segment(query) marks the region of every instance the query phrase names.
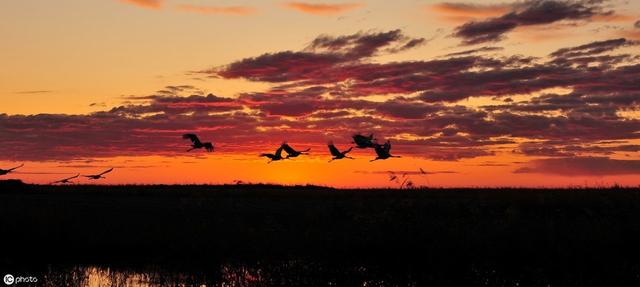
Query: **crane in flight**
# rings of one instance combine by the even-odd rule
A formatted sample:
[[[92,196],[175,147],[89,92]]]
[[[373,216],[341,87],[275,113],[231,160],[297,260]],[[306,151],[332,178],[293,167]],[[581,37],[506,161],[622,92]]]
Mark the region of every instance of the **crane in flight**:
[[[82,176],[86,177],[91,180],[97,180],[103,178],[107,178],[103,176],[103,175],[112,171],[114,169],[112,168],[109,169],[99,174],[93,175],[84,175]]]
[[[0,176],[3,175],[5,175],[14,171],[15,170],[24,166],[24,164],[21,164],[21,165],[8,169],[4,170],[6,169],[0,169]]]
[[[284,148],[282,145],[276,150],[276,151],[274,154],[264,153],[259,156],[264,157],[266,157],[270,159],[271,160],[267,163],[271,163],[273,161],[277,161],[282,160],[287,158],[282,157],[282,152]]]
[[[374,148],[377,155],[378,156],[374,159],[369,161],[372,162],[378,160],[383,160],[387,159],[391,157],[397,157],[399,158],[401,156],[395,156],[390,154],[390,152],[391,146],[390,141],[386,141],[384,145],[376,144]]]
[[[361,149],[370,148],[375,148],[376,143],[375,145],[374,141],[376,140],[373,136],[373,134],[368,135],[370,136],[365,136],[360,134],[356,134],[352,136],[353,140],[353,143],[356,144],[356,147]]]
[[[287,154],[287,157],[285,158],[293,158],[298,156],[302,154],[306,154],[310,151],[310,147],[305,150],[298,151],[294,149],[285,142],[284,142],[281,146]]]
[[[209,142],[204,142],[204,143],[200,141],[196,134],[185,134],[181,137],[183,137],[183,139],[190,139],[192,143],[192,144],[191,148],[186,152],[188,152],[194,149],[198,149],[205,148],[208,152],[212,152],[214,149],[213,143]]]
[[[71,180],[76,178],[79,177],[80,174],[79,173],[74,176],[66,178],[56,181],[52,182],[51,184],[61,183],[64,184],[68,183],[72,183],[72,181]]]
[[[331,154],[334,157],[328,162],[333,162],[331,161],[341,159],[345,158],[354,159],[353,157],[347,156],[347,152],[348,154],[352,149],[354,147],[351,147],[346,150],[342,151],[342,152],[337,149],[333,143],[334,142],[329,142],[328,145],[329,150]]]

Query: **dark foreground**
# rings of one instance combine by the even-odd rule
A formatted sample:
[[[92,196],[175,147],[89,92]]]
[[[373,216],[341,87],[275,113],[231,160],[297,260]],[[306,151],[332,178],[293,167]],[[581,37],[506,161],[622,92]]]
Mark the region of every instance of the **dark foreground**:
[[[2,237],[0,273],[38,277],[40,286],[88,285],[97,279],[105,285],[125,286],[141,282],[153,285],[262,286],[640,286],[640,191],[636,189],[606,189],[530,190],[526,189],[340,190],[317,187],[248,186],[38,186],[5,184],[0,190],[0,233]]]

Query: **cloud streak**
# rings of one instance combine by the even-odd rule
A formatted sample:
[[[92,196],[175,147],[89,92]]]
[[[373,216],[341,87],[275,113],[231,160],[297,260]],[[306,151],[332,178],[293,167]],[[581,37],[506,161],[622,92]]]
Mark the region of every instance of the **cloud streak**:
[[[244,6],[207,6],[197,5],[183,4],[177,6],[177,10],[185,12],[195,13],[202,14],[210,14],[212,15],[217,14],[240,15],[247,15],[255,13],[257,11],[253,8]]]
[[[150,9],[159,9],[163,7],[164,1],[162,0],[119,0],[119,1],[130,4],[140,7]]]
[[[314,15],[332,15],[341,14],[364,6],[363,4],[359,3],[328,4],[321,4],[298,2],[290,2],[285,4],[287,8],[295,10],[301,12]]]

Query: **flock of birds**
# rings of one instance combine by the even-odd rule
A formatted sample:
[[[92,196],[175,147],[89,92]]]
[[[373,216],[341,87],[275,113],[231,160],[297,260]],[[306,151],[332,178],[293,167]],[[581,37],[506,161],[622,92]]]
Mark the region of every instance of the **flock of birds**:
[[[377,156],[369,161],[383,160],[394,157],[401,157],[390,154],[391,144],[388,140],[383,144],[378,144],[372,133],[367,136],[359,134],[355,134],[352,138],[356,148],[362,149],[373,148]],[[268,163],[297,157],[309,153],[310,148],[303,150],[297,150],[292,147],[285,141],[278,147],[274,153],[263,153],[259,156],[269,158]],[[210,142],[202,142],[196,134],[189,133],[182,136],[183,139],[187,139],[191,141],[191,146],[187,152],[197,149],[204,149],[208,152],[214,152],[214,145]],[[347,155],[353,148],[352,146],[345,150],[341,151],[330,141],[327,146],[332,157],[329,162],[345,158],[354,159],[353,157]],[[104,175],[115,170],[111,168],[100,173],[91,175],[81,175],[90,180],[97,180],[106,178]],[[79,173],[74,176],[52,182],[52,184],[61,184],[72,183],[72,180],[81,176]],[[7,169],[0,169],[0,176],[8,174],[24,166],[22,163],[21,165]],[[283,157],[283,150],[287,154]]]
[[[89,175],[82,175],[82,176],[87,178],[90,180],[95,180],[107,178],[104,175],[114,170],[111,168],[107,170],[97,174]],[[62,179],[57,181],[51,182],[51,184],[62,183],[72,183],[72,179],[74,179],[80,177],[79,173],[74,176]],[[8,174],[24,166],[24,164],[11,168],[4,170],[6,169],[0,169],[0,176]]]
[[[377,156],[376,158],[369,161],[384,160],[393,157],[399,157],[390,154],[391,144],[388,140],[383,144],[378,144],[376,139],[372,135],[366,136],[359,134],[355,134],[352,138],[356,148],[362,149],[373,148]],[[307,154],[310,150],[310,148],[299,151],[293,148],[286,142],[284,142],[278,147],[274,153],[264,153],[260,154],[261,157],[265,157],[270,159],[268,163],[281,160],[297,157],[300,155]],[[210,142],[202,142],[196,134],[184,134],[182,139],[190,139],[193,145],[187,151],[204,148],[209,152],[213,151],[215,146]],[[354,158],[347,155],[353,148],[353,146],[341,152],[331,141],[328,144],[328,148],[332,158],[329,162],[345,158],[354,159]],[[282,155],[283,151],[287,154],[286,157]]]

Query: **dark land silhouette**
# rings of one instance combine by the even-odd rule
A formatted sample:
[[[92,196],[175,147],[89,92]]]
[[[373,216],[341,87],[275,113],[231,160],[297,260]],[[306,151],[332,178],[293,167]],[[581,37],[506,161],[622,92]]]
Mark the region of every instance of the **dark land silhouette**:
[[[221,270],[258,273],[262,283],[236,286],[328,286],[332,282],[340,286],[362,286],[362,282],[384,282],[375,286],[603,286],[639,286],[640,276],[640,190],[631,188],[575,189],[339,189],[314,186],[242,185],[124,186],[72,185],[60,186],[23,184],[19,181],[0,182],[0,224],[5,248],[0,255],[0,267],[24,270],[43,276],[70,278],[85,265],[104,266],[110,270],[122,270],[122,274],[141,272],[150,276],[165,274],[164,279],[191,280],[195,283],[214,285],[226,279]]]

